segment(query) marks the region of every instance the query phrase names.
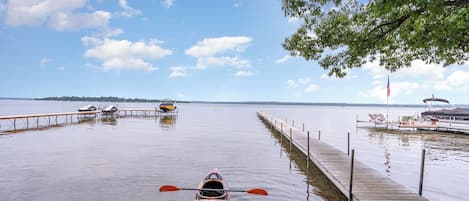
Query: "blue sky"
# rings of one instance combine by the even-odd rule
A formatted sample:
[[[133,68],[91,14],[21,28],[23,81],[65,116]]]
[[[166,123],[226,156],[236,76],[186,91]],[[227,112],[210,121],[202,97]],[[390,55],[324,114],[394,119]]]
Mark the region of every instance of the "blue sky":
[[[263,0],[207,0],[201,1],[179,0],[150,0],[146,1],[126,0],[0,0],[0,70],[1,76],[0,97],[94,96],[109,96],[149,98],[170,98],[186,100],[223,101],[281,101],[306,102],[385,103],[387,75],[391,80],[391,90],[390,103],[405,104],[420,104],[422,99],[434,94],[460,104],[469,103],[469,71],[467,65],[455,65],[445,68],[439,65],[431,65],[415,60],[412,67],[390,74],[376,63],[367,64],[360,69],[351,70],[345,79],[328,78],[316,62],[288,56],[280,44],[302,23],[298,20],[285,17],[281,9],[281,1]]]

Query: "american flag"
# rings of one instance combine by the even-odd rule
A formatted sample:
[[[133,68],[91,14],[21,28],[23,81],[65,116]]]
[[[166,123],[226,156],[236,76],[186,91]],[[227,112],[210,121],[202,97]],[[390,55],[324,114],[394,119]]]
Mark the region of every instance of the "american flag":
[[[387,88],[387,97],[389,97],[391,93],[390,84],[389,77],[388,75]]]

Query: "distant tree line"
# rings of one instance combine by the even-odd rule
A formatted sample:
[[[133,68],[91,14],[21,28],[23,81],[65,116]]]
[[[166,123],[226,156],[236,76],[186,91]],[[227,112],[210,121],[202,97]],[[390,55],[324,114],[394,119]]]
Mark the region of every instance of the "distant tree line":
[[[101,102],[160,102],[163,100],[161,99],[152,99],[132,98],[123,98],[110,96],[106,97],[103,96],[99,97],[89,97],[67,96],[63,96],[61,97],[51,97],[39,98],[35,98],[35,100],[48,100],[69,101],[80,101]],[[189,102],[187,101],[175,101],[178,102]]]

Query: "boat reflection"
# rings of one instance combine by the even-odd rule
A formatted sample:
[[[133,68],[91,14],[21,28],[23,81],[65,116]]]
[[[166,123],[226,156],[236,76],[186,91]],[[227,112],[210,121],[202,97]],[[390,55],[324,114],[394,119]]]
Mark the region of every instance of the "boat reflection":
[[[174,127],[176,123],[177,115],[165,115],[161,117],[160,118],[159,123],[160,127],[167,128],[174,128]]]
[[[101,122],[104,124],[116,126],[117,124],[117,119],[112,116],[104,116],[101,118]]]

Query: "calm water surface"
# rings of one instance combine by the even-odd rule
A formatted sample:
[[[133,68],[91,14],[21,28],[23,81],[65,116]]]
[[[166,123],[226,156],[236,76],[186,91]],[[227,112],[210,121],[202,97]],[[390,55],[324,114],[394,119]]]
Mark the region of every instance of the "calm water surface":
[[[270,195],[266,197],[232,193],[232,200],[340,200],[344,199],[315,168],[307,170],[304,157],[294,150],[290,151],[280,137],[272,134],[256,116],[256,111],[265,111],[294,122],[298,128],[305,122],[305,129],[315,133],[321,129],[321,140],[346,152],[347,131],[352,135],[352,146],[356,151],[357,159],[415,191],[418,187],[418,177],[421,148],[427,149],[424,195],[432,200],[466,200],[469,194],[466,187],[469,183],[469,136],[428,132],[423,134],[393,133],[370,129],[356,128],[355,118],[365,119],[368,113],[386,112],[386,108],[368,107],[282,106],[202,104],[179,104],[180,112],[177,117],[147,118],[120,118],[109,121],[100,120],[39,130],[35,130],[0,136],[0,200],[179,200],[192,200],[194,193],[186,191],[167,193],[158,193],[159,185],[171,184],[183,187],[195,187],[211,168],[216,167],[220,169],[231,188],[243,189],[261,187],[269,191]],[[78,107],[90,103],[69,102],[15,101],[0,100],[0,116],[7,115],[75,111]],[[419,113],[423,108],[390,108],[390,117],[396,119],[398,115]],[[120,108],[154,108],[157,104],[137,103],[118,103]],[[7,127],[10,122],[1,121],[0,126]]]

